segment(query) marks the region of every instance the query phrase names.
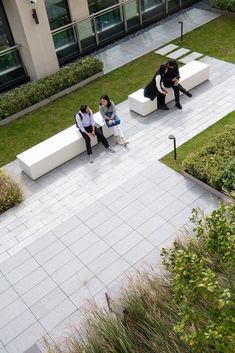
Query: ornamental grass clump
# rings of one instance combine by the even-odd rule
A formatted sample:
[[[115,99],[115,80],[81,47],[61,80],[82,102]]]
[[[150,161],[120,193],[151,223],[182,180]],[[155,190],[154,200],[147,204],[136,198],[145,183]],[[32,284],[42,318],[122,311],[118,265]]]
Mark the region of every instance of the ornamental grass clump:
[[[0,169],[0,214],[5,211],[14,206],[18,204],[22,201],[22,192],[20,186],[2,169]]]

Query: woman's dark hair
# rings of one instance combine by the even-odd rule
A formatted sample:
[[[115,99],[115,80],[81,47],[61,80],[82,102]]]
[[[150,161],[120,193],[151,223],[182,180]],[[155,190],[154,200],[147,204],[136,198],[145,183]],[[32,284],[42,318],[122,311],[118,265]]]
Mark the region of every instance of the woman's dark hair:
[[[111,102],[109,97],[107,95],[103,95],[100,97],[100,102],[101,100],[102,99],[103,99],[107,101],[108,102],[107,105],[108,109],[111,105]],[[102,105],[101,102],[100,103],[100,105]]]
[[[81,105],[80,107],[80,111],[83,113],[86,113],[87,107],[89,106],[85,105]]]
[[[159,73],[162,74],[164,74],[165,73],[166,67],[164,64],[162,64],[159,69]]]

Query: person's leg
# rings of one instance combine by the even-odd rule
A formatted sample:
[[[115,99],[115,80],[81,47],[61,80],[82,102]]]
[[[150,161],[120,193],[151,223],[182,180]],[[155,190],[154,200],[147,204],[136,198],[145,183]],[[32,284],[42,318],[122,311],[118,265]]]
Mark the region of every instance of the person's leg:
[[[180,91],[185,94],[189,97],[192,97],[192,94],[189,92],[183,87],[179,84],[178,87],[179,87],[179,91]]]
[[[95,133],[97,137],[101,142],[106,149],[109,148],[109,144],[107,140],[99,128],[95,127]]]
[[[84,132],[80,131],[80,132],[85,140],[87,152],[88,155],[91,155],[92,154],[91,143],[90,137]]]
[[[158,109],[169,110],[169,109],[166,104],[165,101],[165,95],[160,93],[160,94],[157,95],[157,99]]]

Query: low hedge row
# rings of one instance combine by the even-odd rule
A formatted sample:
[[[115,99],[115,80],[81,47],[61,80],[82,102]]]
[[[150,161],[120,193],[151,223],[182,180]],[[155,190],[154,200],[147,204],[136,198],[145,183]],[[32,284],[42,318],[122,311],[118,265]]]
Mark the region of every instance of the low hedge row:
[[[220,9],[235,12],[235,0],[212,0],[212,6],[213,6]]]
[[[103,63],[98,59],[94,57],[88,57],[80,62],[61,69],[55,73],[38,80],[21,86],[10,92],[0,96],[0,120],[12,115],[59,92],[77,83],[86,79],[103,70]]]
[[[22,201],[22,192],[20,186],[2,169],[0,169],[0,214],[5,211],[14,206]]]
[[[201,149],[197,152],[189,155],[182,163],[183,167],[188,173],[218,190],[232,192],[235,188],[235,125],[231,126],[233,127],[228,128],[222,133],[218,135],[206,146]]]

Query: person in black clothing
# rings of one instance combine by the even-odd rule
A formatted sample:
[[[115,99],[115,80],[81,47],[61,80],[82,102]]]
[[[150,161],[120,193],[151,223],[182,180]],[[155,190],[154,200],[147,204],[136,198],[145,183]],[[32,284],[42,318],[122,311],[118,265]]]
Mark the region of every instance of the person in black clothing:
[[[157,96],[157,101],[158,109],[169,110],[165,102],[165,97],[167,93],[167,91],[163,84],[163,78],[166,68],[165,64],[160,66],[160,67],[150,82],[144,89],[144,96],[152,100],[154,100]]]
[[[180,78],[178,66],[176,60],[170,60],[164,65],[166,66],[166,70],[163,78],[163,82],[165,87],[172,87],[174,91],[175,99],[175,105],[178,109],[182,109],[182,105],[180,103],[180,91],[187,95],[189,97],[193,97],[191,96],[193,95],[180,85],[179,80]]]

